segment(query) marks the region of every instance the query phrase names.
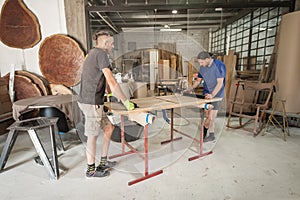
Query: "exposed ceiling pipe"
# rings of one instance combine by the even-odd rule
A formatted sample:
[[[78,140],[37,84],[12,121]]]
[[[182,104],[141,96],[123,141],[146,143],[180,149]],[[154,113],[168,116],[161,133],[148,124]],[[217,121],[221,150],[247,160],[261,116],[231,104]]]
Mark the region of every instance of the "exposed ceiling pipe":
[[[109,22],[98,12],[96,12],[99,17],[112,29],[117,33],[119,33],[119,31]]]
[[[126,23],[120,13],[121,12],[117,12],[117,13],[120,18],[121,20],[122,18],[123,23],[126,24]],[[110,3],[113,5],[111,6],[115,6],[114,2],[111,0],[110,1]],[[124,2],[127,4],[126,2],[128,1]]]

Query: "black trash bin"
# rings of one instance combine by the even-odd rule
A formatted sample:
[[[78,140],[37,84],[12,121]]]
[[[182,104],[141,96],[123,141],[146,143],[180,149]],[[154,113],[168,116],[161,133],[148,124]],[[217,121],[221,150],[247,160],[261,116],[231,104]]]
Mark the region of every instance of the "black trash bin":
[[[135,141],[139,139],[143,133],[144,129],[144,127],[138,124],[132,124],[128,125],[125,125],[124,127],[124,131],[125,141],[130,142]],[[115,126],[114,130],[111,137],[111,140],[115,142],[121,142],[121,130],[120,126]]]
[[[56,117],[58,118],[57,125],[59,132],[68,132],[69,130],[69,128],[67,120],[64,113],[58,109],[54,107],[47,107],[45,108],[40,108],[39,115],[42,117]]]

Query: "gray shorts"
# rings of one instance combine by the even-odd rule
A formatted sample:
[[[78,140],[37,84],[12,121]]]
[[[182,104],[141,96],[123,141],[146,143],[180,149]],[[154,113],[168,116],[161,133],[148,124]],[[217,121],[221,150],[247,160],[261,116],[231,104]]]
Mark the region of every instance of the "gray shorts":
[[[219,110],[221,106],[222,101],[216,101],[218,102],[214,102],[208,103],[214,106],[215,107],[211,110]]]
[[[78,102],[78,105],[79,107],[82,111],[84,115],[85,119],[85,131],[84,131],[86,136],[98,136],[107,124],[110,124],[110,122],[106,115],[103,111],[103,105],[97,105],[85,104]]]

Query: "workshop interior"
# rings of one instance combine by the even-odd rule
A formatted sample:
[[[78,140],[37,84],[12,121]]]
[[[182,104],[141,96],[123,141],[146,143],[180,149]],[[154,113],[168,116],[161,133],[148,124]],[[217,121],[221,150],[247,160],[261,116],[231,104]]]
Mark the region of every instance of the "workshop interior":
[[[46,0],[37,2],[33,0],[0,0],[0,56],[0,186],[9,181],[6,191],[0,191],[5,199],[19,199],[20,195],[10,193],[14,184],[11,180],[19,181],[23,177],[38,188],[43,184],[57,188],[56,183],[73,183],[91,186],[81,178],[85,162],[85,151],[87,139],[84,133],[86,120],[77,103],[81,84],[82,67],[90,52],[97,45],[92,36],[103,30],[113,33],[114,49],[108,56],[112,73],[127,99],[134,103],[134,110],[128,110],[113,92],[105,95],[104,112],[114,126],[109,155],[112,160],[117,160],[118,164],[104,184],[108,194],[96,191],[107,199],[183,199],[198,199],[203,195],[207,199],[289,199],[299,199],[299,175],[296,171],[300,163],[298,153],[300,149],[300,96],[298,91],[300,68],[300,0],[294,0],[77,0]],[[224,96],[208,98],[206,94],[207,83],[202,78],[200,60],[197,56],[201,52],[208,52],[211,59],[221,61],[227,69],[224,78]],[[212,142],[205,139],[207,113],[213,110],[216,102],[221,104],[216,116],[215,137]],[[213,167],[220,176],[210,187],[216,184],[221,193],[215,192],[203,184],[198,191],[196,182],[213,177],[209,172]],[[256,175],[242,171],[259,163],[266,163],[269,158],[273,166],[258,164]],[[181,186],[176,197],[166,186],[172,183],[174,176],[178,185],[172,189]],[[122,183],[122,194],[115,193],[109,188],[110,182],[114,184]],[[234,157],[232,162],[221,156],[223,150]],[[150,187],[145,198],[139,185]],[[75,196],[70,195],[74,199],[90,196],[84,192]],[[28,192],[27,200],[35,196],[32,187]],[[157,195],[153,188],[156,184],[163,189]],[[243,157],[246,164],[239,168],[237,162]],[[188,195],[184,196],[183,186],[187,186]],[[232,180],[231,173],[236,175],[229,185],[225,180]],[[125,194],[129,186],[136,189]],[[248,194],[246,189],[248,183],[252,186]],[[195,165],[189,174],[189,164]],[[272,182],[280,186],[277,192]],[[202,81],[193,88],[199,77]],[[123,178],[118,182],[118,173]],[[217,161],[208,159],[215,156]],[[99,187],[104,179],[99,179]],[[17,188],[23,188],[18,182]],[[258,181],[261,175],[263,182]],[[53,199],[56,195],[48,195]],[[202,194],[209,190],[209,194]]]

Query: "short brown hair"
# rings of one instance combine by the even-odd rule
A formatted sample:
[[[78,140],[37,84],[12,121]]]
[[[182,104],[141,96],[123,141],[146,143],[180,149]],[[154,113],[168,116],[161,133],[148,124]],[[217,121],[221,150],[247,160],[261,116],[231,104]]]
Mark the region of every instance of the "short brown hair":
[[[197,59],[206,60],[204,59],[211,58],[210,54],[208,52],[202,51],[204,52],[200,52],[197,57]]]
[[[93,35],[93,40],[97,40],[99,36],[104,36],[102,35],[109,36],[113,36],[113,33],[110,31],[104,30],[100,30],[102,31],[99,31]]]

